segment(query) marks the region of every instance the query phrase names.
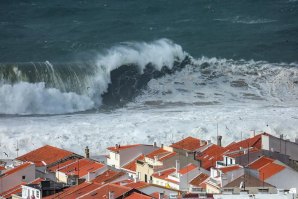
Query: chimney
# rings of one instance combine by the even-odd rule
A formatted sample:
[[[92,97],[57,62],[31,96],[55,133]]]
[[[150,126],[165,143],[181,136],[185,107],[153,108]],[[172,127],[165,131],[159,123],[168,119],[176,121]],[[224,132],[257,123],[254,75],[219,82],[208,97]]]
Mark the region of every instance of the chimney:
[[[204,140],[200,140],[200,146],[203,146],[207,144],[208,143]]]
[[[159,193],[159,198],[157,199],[164,199],[164,193]]]
[[[161,148],[163,149],[164,148],[164,144],[161,144]]]
[[[153,147],[156,148],[157,147],[157,143],[155,142],[154,141]]]
[[[280,137],[281,140],[283,140],[283,134],[281,134]]]
[[[179,160],[176,160],[176,174],[178,177],[178,173],[180,169],[180,164]]]
[[[218,146],[222,146],[222,141],[221,143],[222,139],[222,136],[218,135],[220,136],[217,136],[217,144]]]
[[[85,158],[89,158],[89,150],[88,146],[86,146],[85,151]]]
[[[157,162],[158,160],[158,156],[154,156],[154,162]]]
[[[118,149],[118,144],[117,145],[116,143],[115,148]]]
[[[108,199],[115,199],[114,191],[109,191]]]

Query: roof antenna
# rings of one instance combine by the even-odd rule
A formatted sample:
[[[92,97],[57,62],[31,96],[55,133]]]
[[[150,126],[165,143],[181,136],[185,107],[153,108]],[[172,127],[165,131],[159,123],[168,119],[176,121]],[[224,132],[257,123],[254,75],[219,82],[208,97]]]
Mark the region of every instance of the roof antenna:
[[[18,153],[19,149],[18,145],[18,141],[17,139],[17,143],[16,150],[17,156],[18,158]]]

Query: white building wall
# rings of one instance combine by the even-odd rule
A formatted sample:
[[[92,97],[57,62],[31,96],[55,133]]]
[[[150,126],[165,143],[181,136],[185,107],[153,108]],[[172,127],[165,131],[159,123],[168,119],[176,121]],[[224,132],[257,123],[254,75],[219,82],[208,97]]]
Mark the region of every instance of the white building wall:
[[[298,148],[298,144],[293,142],[282,140],[281,140],[278,138],[271,136],[262,135],[262,149],[267,150],[271,150],[279,152],[282,154],[285,154],[290,156],[290,159],[297,160],[298,160],[298,152],[297,154]],[[285,138],[287,138],[286,136]]]
[[[28,198],[32,199],[30,198],[34,198],[38,199],[42,198],[40,190],[30,187],[26,186],[22,186],[22,198],[26,199]]]
[[[114,152],[110,151],[110,156],[107,160],[107,164],[111,166],[115,165],[115,168],[119,169],[123,166],[132,161],[136,158],[142,154],[146,154],[145,155],[157,149],[157,147],[154,147],[150,145],[139,145],[141,146],[137,146],[130,148],[124,149],[119,151],[119,154],[118,154]]]
[[[0,193],[8,190],[23,182],[27,182],[27,183],[32,181],[35,180],[35,166],[36,165],[32,164],[27,167],[14,173],[4,177],[0,178],[0,182],[1,186],[0,189]],[[25,176],[25,178],[23,181],[22,177]]]
[[[173,190],[160,187],[156,186],[146,186],[148,187],[140,188],[139,190],[144,193],[149,195],[156,192],[163,193],[165,193],[167,195],[174,194],[178,194],[178,191]]]
[[[298,172],[289,168],[285,168],[285,169],[273,176],[265,180],[268,183],[274,186],[276,186],[277,189],[285,189],[296,188],[297,191],[298,189]]]
[[[202,172],[197,168],[191,171],[186,174],[182,175],[180,175],[180,181],[179,186],[180,190],[185,190],[186,192],[189,188],[189,182],[194,178],[200,174]]]
[[[238,178],[243,175],[244,175],[244,169],[242,168],[235,170],[222,175],[221,177],[222,187],[234,180]]]

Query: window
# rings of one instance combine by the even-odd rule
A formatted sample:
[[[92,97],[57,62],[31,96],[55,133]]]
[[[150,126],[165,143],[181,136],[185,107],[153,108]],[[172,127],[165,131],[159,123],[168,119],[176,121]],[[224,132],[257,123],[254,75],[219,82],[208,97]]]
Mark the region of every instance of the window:
[[[230,164],[233,164],[233,160],[231,158],[230,160]]]
[[[23,177],[22,175],[22,180],[25,180],[26,178],[25,174]]]
[[[145,174],[145,182],[147,182],[147,174]]]
[[[39,198],[40,196],[40,192],[38,191],[36,191],[36,197]]]
[[[268,193],[269,191],[269,189],[267,188],[261,188],[257,190],[260,192],[258,193]]]

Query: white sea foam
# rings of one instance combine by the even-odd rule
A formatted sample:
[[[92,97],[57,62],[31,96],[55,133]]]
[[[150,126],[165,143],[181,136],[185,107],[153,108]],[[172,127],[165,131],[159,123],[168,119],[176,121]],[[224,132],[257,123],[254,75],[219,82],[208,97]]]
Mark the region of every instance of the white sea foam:
[[[126,42],[121,45],[114,47],[110,49],[105,53],[98,55],[97,60],[96,58],[97,71],[95,74],[91,88],[92,88],[92,94],[96,96],[99,94],[103,94],[107,89],[110,82],[110,75],[112,71],[123,65],[135,65],[139,67],[139,71],[142,73],[146,66],[146,65],[151,64],[155,69],[160,70],[163,66],[167,66],[168,68],[172,68],[175,61],[180,60],[181,62],[186,55],[181,46],[174,43],[167,39],[161,39],[151,43],[139,42]]]
[[[119,109],[114,112],[108,113],[81,114],[71,115],[62,115],[47,117],[36,117],[2,118],[0,121],[0,158],[5,158],[3,152],[8,153],[10,157],[16,157],[16,144],[18,140],[20,150],[19,155],[46,144],[62,147],[81,154],[86,146],[90,146],[91,155],[96,155],[106,153],[106,147],[120,143],[121,145],[133,143],[145,143],[152,144],[155,140],[159,143],[169,144],[182,138],[188,136],[195,136],[204,139],[210,139],[215,141],[216,131],[216,124],[218,121],[219,127],[219,132],[223,137],[223,143],[227,144],[235,140],[240,140],[241,131],[245,139],[253,134],[250,130],[265,131],[277,136],[282,133],[287,134],[287,138],[293,140],[297,135],[298,107],[269,107],[253,105],[231,105],[225,104],[224,106],[220,105],[210,106],[178,106],[167,108],[163,108],[139,109],[134,107]]]
[[[168,75],[158,79],[153,79],[148,83],[148,87],[144,94],[138,97],[133,104],[137,103],[141,105],[152,104],[162,105],[182,103],[187,104],[203,105],[214,104],[223,104],[239,103],[260,104],[273,106],[280,105],[298,105],[298,69],[296,64],[272,63],[251,60],[251,61],[240,60],[240,61],[203,57],[202,58],[193,60],[193,65],[187,67],[181,71],[174,74]]]
[[[155,69],[159,70],[164,66],[172,68],[175,60],[182,60],[186,55],[180,46],[166,39],[161,39],[150,43],[140,42],[128,42],[114,47],[99,55],[95,60],[96,70],[93,75],[84,79],[85,92],[81,95],[72,92],[66,93],[54,88],[45,88],[45,83],[28,84],[30,83],[20,82],[15,85],[10,85],[3,83],[0,86],[0,113],[5,114],[52,114],[69,113],[87,110],[101,105],[101,95],[107,91],[108,85],[110,82],[110,72],[123,65],[135,65],[139,67],[141,73],[149,62]],[[55,74],[55,68],[48,60],[44,63],[50,68],[51,74],[44,74],[45,75],[53,76],[54,83],[57,87],[65,88],[63,78]],[[20,75],[20,71],[16,68],[14,68],[14,72]],[[78,84],[82,83],[78,80]]]
[[[213,20],[218,21],[219,21],[235,23],[246,24],[258,24],[271,23],[276,21],[276,20],[261,18],[263,19],[249,17],[235,16],[237,17],[225,18],[218,18]]]
[[[0,87],[0,107],[1,113],[10,114],[59,114],[67,112],[76,112],[81,111],[92,108],[94,105],[93,101],[87,96],[81,96],[75,93],[61,93],[58,89],[52,88],[45,88],[45,83],[38,83],[34,84],[25,82],[20,82],[14,85],[2,84]]]

